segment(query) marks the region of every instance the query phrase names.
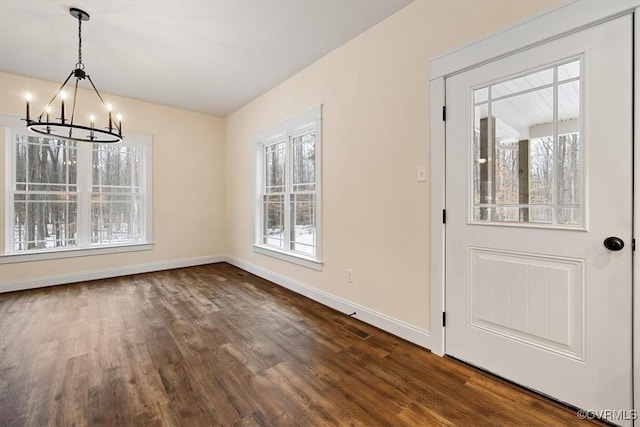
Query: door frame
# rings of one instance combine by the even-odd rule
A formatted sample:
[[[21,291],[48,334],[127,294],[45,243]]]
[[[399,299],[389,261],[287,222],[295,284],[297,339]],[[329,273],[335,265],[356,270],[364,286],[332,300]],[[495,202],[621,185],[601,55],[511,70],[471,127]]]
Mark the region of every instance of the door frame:
[[[443,323],[443,314],[445,310],[445,288],[446,284],[445,265],[445,227],[443,213],[446,206],[445,169],[445,123],[443,113],[445,102],[445,81],[447,77],[581,30],[627,13],[635,13],[634,26],[634,122],[633,145],[638,148],[640,141],[640,0],[630,0],[614,2],[594,2],[582,0],[571,0],[540,14],[431,60],[430,65],[430,156],[431,163],[430,176],[431,207],[430,211],[431,313],[431,353],[442,356],[446,353],[445,330]],[[633,349],[633,372],[640,373],[640,277],[640,261],[634,251],[633,262]],[[640,176],[634,169],[634,236],[640,228]],[[634,409],[640,409],[640,375],[634,375]],[[640,149],[634,149],[634,165],[640,165]]]

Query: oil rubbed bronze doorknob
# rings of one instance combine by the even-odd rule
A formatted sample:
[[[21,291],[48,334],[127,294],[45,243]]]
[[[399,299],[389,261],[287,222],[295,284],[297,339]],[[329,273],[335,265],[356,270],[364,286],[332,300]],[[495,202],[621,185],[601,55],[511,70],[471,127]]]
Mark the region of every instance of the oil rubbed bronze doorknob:
[[[605,239],[603,243],[605,247],[609,250],[614,251],[618,251],[624,248],[624,241],[617,237],[613,237],[613,236]]]

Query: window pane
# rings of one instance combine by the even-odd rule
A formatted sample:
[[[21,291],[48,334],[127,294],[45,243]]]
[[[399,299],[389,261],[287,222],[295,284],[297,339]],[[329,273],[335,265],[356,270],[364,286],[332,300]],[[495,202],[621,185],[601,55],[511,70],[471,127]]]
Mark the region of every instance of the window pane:
[[[16,181],[16,190],[45,192],[54,191],[76,191],[77,159],[77,151],[75,142],[46,138],[18,135],[16,139],[15,177]]]
[[[286,148],[286,144],[283,142],[274,144],[265,147],[265,193],[281,193],[285,191],[285,170]]]
[[[296,137],[292,141],[293,151],[293,191],[311,191],[315,190],[315,133],[311,133]]]
[[[142,241],[141,230],[142,216],[142,199],[140,195],[126,194],[93,194],[91,205],[91,245],[98,245],[133,243]]]
[[[472,154],[473,158],[472,215],[474,221],[509,222],[530,222],[556,224],[581,225],[583,216],[582,201],[582,154],[580,130],[580,81],[567,78],[579,78],[580,64],[579,60],[491,86],[488,101],[475,105]],[[484,98],[484,88],[474,91],[474,99]],[[502,95],[500,99],[494,100],[496,93]],[[561,76],[565,79],[563,84],[559,82]]]
[[[263,232],[263,243],[284,248],[284,195],[265,195],[263,198],[263,204],[264,218],[263,223],[264,227]]]
[[[19,185],[27,182],[27,145],[23,143],[16,143],[16,150],[15,159],[16,183]],[[22,190],[26,189],[26,185],[22,184]],[[20,141],[20,139],[17,140]]]
[[[559,66],[558,69],[558,81],[562,81],[578,77],[580,76],[580,61],[578,60]]]
[[[46,249],[65,247],[75,247],[76,241],[77,204],[76,196],[71,194],[54,193],[56,194],[14,194],[14,251]]]
[[[496,84],[491,87],[491,97],[495,99],[496,98],[536,88],[542,86],[550,84],[553,82],[553,68],[548,69],[536,72],[517,78],[508,80],[502,83]]]
[[[553,201],[552,179],[553,175],[554,143],[552,137],[543,137],[530,140],[530,161],[529,168],[530,172],[529,193],[529,203],[533,205],[539,205],[537,209],[530,210],[531,220],[535,222],[551,222],[552,218],[551,206]]]
[[[93,180],[92,178],[92,192],[126,193],[141,192],[140,162],[140,148],[136,147],[117,145],[94,144],[92,163]]]
[[[477,103],[486,102],[488,98],[488,87],[483,87],[485,88],[481,88],[474,91],[474,102]]]
[[[316,241],[315,210],[315,194],[291,194],[291,230],[290,249],[299,252],[312,255],[315,255]]]

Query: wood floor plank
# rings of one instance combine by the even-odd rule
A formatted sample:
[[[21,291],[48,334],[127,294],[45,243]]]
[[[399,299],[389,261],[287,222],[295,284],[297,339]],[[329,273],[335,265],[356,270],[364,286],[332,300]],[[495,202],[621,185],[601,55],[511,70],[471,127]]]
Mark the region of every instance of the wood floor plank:
[[[596,421],[579,420],[571,409],[454,360],[435,356],[430,352],[225,263],[221,263],[26,291],[0,294],[0,426],[158,426],[371,426],[598,425]]]

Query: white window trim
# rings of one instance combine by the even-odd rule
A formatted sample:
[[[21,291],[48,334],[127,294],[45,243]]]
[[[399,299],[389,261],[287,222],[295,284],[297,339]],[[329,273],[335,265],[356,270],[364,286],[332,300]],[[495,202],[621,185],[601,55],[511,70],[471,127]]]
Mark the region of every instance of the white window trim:
[[[277,249],[266,245],[253,244],[254,252],[299,265],[319,271],[322,270],[323,263],[314,258],[305,256],[300,254]]]
[[[24,251],[20,253],[16,253],[4,254],[0,256],[0,264],[6,264],[57,259],[78,257],[100,255],[151,250],[153,249],[153,243],[137,243],[135,244],[102,246],[98,247],[86,248],[54,249],[46,251],[36,251],[28,253]]]
[[[5,222],[2,226],[5,234],[4,245],[0,254],[0,264],[56,259],[137,251],[144,251],[153,249],[152,200],[152,135],[128,133],[124,145],[128,143],[142,148],[144,161],[142,165],[142,186],[145,190],[144,196],[145,214],[143,221],[145,242],[129,244],[118,244],[89,247],[90,246],[42,250],[9,252],[7,248],[12,248],[14,243],[12,237],[13,199],[12,195],[15,177],[13,163],[15,154],[14,141],[17,133],[30,133],[26,131],[22,132],[24,124],[18,116],[0,114],[0,126],[5,128],[4,136],[5,172]],[[87,174],[82,178],[78,177],[78,188],[87,187]],[[77,202],[82,203],[81,196]],[[81,208],[77,212],[80,216]]]
[[[253,247],[254,252],[320,271],[323,265],[322,258],[322,104],[308,111],[285,120],[255,134],[255,154],[256,174],[255,178],[254,241]],[[299,253],[262,244],[262,228],[263,214],[262,191],[264,172],[263,147],[279,140],[288,141],[288,137],[299,133],[310,128],[315,130],[316,134],[315,148],[316,196],[315,218],[316,224],[316,256],[309,256]],[[287,157],[287,177],[289,174],[288,170],[291,166]],[[291,181],[286,179],[287,187]]]

